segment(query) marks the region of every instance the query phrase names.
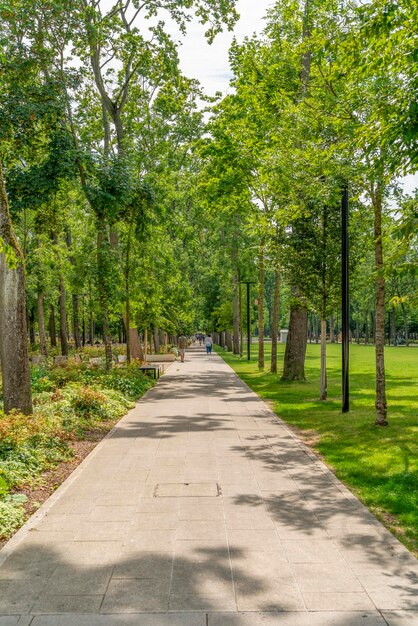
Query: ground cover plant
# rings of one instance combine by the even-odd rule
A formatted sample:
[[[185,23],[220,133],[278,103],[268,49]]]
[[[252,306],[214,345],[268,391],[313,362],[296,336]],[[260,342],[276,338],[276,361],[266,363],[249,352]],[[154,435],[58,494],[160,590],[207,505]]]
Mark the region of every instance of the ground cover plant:
[[[32,487],[42,482],[42,474],[62,462],[72,460],[74,452],[70,444],[77,440],[83,440],[90,431],[100,429],[104,433],[133,406],[133,402],[153,385],[153,381],[144,376],[135,366],[116,368],[107,373],[102,369],[89,369],[85,367],[50,368],[38,366],[32,368],[31,375],[34,405],[34,413],[29,417],[17,411],[6,414],[0,411],[0,540],[8,537],[24,522],[26,495],[20,491]]]
[[[341,345],[328,344],[328,401],[319,401],[320,345],[312,344],[307,347],[306,368],[307,382],[280,382],[280,376],[258,370],[255,344],[250,362],[222,351],[223,358],[250,387],[263,399],[269,402],[277,415],[292,426],[300,429],[302,435],[334,470],[336,474],[405,545],[417,554],[418,546],[418,348],[391,347],[386,349],[389,414],[389,426],[383,429],[375,426],[370,418],[374,410],[374,360],[373,347],[352,345],[350,382],[351,394],[350,413],[346,415],[341,414]],[[266,343],[267,370],[271,347]],[[284,346],[279,344],[279,359],[283,358]]]

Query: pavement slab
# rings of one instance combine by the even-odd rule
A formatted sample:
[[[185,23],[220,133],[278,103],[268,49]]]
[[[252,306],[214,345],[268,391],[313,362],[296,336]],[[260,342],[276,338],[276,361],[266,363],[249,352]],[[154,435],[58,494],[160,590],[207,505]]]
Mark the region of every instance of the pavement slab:
[[[183,364],[175,362],[152,390],[127,414],[40,509],[0,552],[0,626],[415,626],[418,622],[418,562],[335,477],[332,473],[234,373],[218,355],[190,349]]]

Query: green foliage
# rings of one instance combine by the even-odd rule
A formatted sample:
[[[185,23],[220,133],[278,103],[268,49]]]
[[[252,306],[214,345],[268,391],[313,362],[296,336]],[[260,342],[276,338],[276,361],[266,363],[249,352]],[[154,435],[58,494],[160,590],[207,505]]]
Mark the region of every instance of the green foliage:
[[[0,538],[7,538],[24,523],[25,511],[21,503],[10,500],[6,500],[0,499]]]

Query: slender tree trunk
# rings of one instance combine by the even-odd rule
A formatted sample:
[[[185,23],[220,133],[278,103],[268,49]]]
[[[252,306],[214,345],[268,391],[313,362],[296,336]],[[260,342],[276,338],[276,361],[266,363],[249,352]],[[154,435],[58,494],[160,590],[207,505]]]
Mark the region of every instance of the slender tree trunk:
[[[62,275],[60,276],[59,289],[59,299],[60,321],[60,333],[61,353],[64,357],[68,355],[68,332],[67,328],[66,307],[66,292],[64,283]]]
[[[395,347],[396,345],[396,313],[395,308],[396,307],[392,306],[391,317],[390,332],[392,339],[392,343]]]
[[[334,318],[332,314],[330,317],[330,341],[331,343],[335,343],[335,337],[334,322]]]
[[[92,346],[94,343],[95,331],[93,315],[93,304],[92,287],[91,280],[89,280],[89,318],[88,322],[89,336],[89,341]]]
[[[360,330],[358,313],[357,311],[356,318],[356,343],[359,344],[360,344]]]
[[[79,296],[76,294],[72,294],[73,316],[73,332],[75,344],[76,349],[80,349],[82,344],[81,340],[80,329],[79,303]]]
[[[144,356],[146,357],[148,353],[148,330],[146,327],[144,330]]]
[[[11,267],[5,254],[0,253],[0,327],[1,331],[0,352],[4,405],[4,412],[9,413],[13,408],[25,414],[32,414],[32,403],[26,317],[25,275],[24,258],[13,231],[4,181],[2,168],[0,162],[0,241],[10,252],[15,261]]]
[[[243,330],[243,322],[242,299],[242,284],[243,283],[239,282],[238,291],[239,289],[239,353],[241,358],[243,355],[243,343],[244,339]]]
[[[403,316],[404,327],[405,343],[408,348],[409,345],[409,329],[407,315],[406,308],[404,304],[405,303],[401,303]]]
[[[125,268],[125,324],[126,338],[127,358],[127,362],[130,363],[131,361],[131,339],[130,326],[131,322],[130,307],[130,265],[131,261],[130,260],[131,242],[133,221],[133,217],[131,216],[129,227],[127,243],[126,249]]]
[[[284,381],[305,381],[304,365],[306,352],[307,338],[307,310],[295,297],[291,305],[290,316],[289,331],[286,346],[283,374],[281,380]]]
[[[57,269],[58,276],[59,298],[60,324],[60,333],[61,353],[64,357],[68,355],[68,334],[67,323],[66,300],[66,291],[61,265],[61,257],[59,247],[59,240],[57,232],[53,231],[53,241],[54,245]]]
[[[161,353],[160,352],[160,348],[159,331],[158,327],[153,326],[153,336],[155,352],[157,354]]]
[[[385,371],[384,356],[385,334],[385,281],[383,273],[383,254],[382,231],[382,196],[380,184],[378,186],[373,196],[374,214],[375,261],[376,277],[375,287],[376,301],[375,324],[375,344],[376,366],[376,398],[375,402],[376,412],[376,425],[384,426],[388,424],[387,419],[387,404],[385,386]]]
[[[314,325],[315,339],[315,343],[318,344],[319,342],[319,326],[318,317],[315,313],[314,318]]]
[[[234,287],[233,312],[233,354],[238,355],[240,352],[240,315],[239,292],[238,279],[236,279]]]
[[[73,320],[72,318],[73,335],[76,349],[80,349],[81,347],[80,326],[79,317],[79,299],[77,294],[72,294]],[[72,237],[70,229],[67,226],[66,231],[66,241],[69,254],[69,258],[73,268],[76,266],[75,259],[72,253]]]
[[[131,361],[131,348],[130,325],[130,302],[129,289],[126,285],[125,314],[125,326],[126,338],[127,358],[127,362],[130,363]]]
[[[372,342],[373,343],[375,343],[375,316],[373,311],[370,311],[370,318],[371,322],[370,327],[370,331]]]
[[[36,343],[35,322],[35,312],[34,307],[31,307],[28,313],[28,320],[29,334],[30,344],[32,349],[34,348]]]
[[[264,369],[264,297],[265,270],[264,259],[264,239],[262,239],[260,243],[259,256],[259,273],[258,296],[258,367],[260,370]]]
[[[47,346],[45,327],[44,301],[44,295],[42,291],[38,291],[37,300],[38,324],[39,333],[40,341],[40,352],[43,356],[47,356],[48,353]]]
[[[369,342],[369,330],[368,319],[368,315],[366,315],[365,320],[365,344],[366,346]]]
[[[273,298],[272,328],[271,333],[272,342],[271,363],[271,373],[277,373],[277,347],[279,327],[279,309],[280,287],[280,283],[281,279],[279,266],[276,266],[275,271],[274,293]]]
[[[320,400],[327,400],[327,380],[326,357],[326,334],[327,324],[326,319],[322,319],[321,322],[321,366],[320,389]]]
[[[105,348],[105,355],[106,371],[111,370],[112,360],[112,351],[110,333],[108,309],[108,291],[106,282],[107,262],[107,252],[109,247],[108,237],[105,224],[102,217],[98,221],[97,247],[98,263],[98,280],[99,298],[102,320],[103,340]]]
[[[326,320],[327,304],[327,266],[326,262],[327,256],[327,239],[326,235],[327,219],[327,208],[324,206],[322,218],[322,241],[323,255],[321,273],[322,284],[321,303],[321,335],[320,380],[320,400],[324,402],[327,398],[327,366],[326,343],[327,324]]]
[[[50,341],[51,347],[52,348],[57,346],[56,326],[55,317],[55,310],[53,305],[50,305],[50,313],[48,326],[49,326]]]

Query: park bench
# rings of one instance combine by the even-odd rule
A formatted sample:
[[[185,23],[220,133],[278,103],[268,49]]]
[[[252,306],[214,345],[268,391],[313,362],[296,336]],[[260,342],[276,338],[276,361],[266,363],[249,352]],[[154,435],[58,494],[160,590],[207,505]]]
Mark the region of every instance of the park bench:
[[[160,364],[156,363],[152,365],[143,365],[139,367],[140,371],[144,372],[145,373],[152,373],[154,379],[158,379],[163,371],[164,373],[163,366]]]
[[[89,366],[97,366],[104,365],[105,363],[105,359],[101,357],[92,357],[94,358],[89,358],[89,362],[88,360]]]
[[[66,366],[68,363],[68,357],[66,356],[55,356],[54,359],[54,365],[57,366]]]
[[[30,359],[33,365],[34,364],[40,365],[38,364],[45,364],[46,362],[46,357],[43,355],[32,355]]]
[[[148,363],[155,363],[174,362],[176,358],[175,354],[171,353],[168,353],[164,354],[156,354],[148,355],[150,354],[145,355],[145,361]]]

